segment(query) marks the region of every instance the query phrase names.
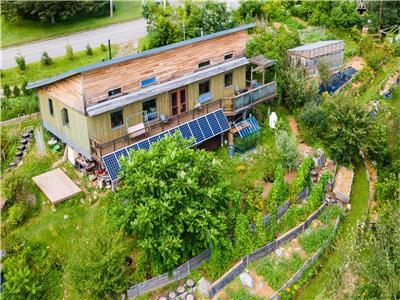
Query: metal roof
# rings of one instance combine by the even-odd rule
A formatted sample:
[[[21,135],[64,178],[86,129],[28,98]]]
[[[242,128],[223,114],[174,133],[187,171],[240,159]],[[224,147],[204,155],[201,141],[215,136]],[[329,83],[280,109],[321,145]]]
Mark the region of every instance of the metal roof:
[[[95,116],[108,111],[151,97],[153,97],[160,94],[189,84],[195,82],[220,74],[245,65],[249,63],[248,58],[243,57],[238,59],[232,60],[203,70],[188,74],[173,80],[168,81],[164,83],[153,85],[135,92],[108,100],[89,107],[87,108],[87,112],[90,117]]]
[[[309,44],[307,44],[294,48],[287,50],[290,52],[305,51],[312,50],[323,47],[333,45],[339,43],[343,43],[343,40],[329,40],[325,41],[320,41]]]
[[[181,47],[195,43],[200,42],[230,34],[255,27],[256,24],[254,23],[247,24],[229,29],[183,41],[160,47],[137,53],[122,57],[116,58],[110,60],[92,64],[75,69],[69,71],[58,75],[41,80],[30,83],[27,85],[27,89],[30,89],[53,83],[71,76],[82,73],[101,68],[124,62],[131,60],[145,57],[160,53],[166,51]]]

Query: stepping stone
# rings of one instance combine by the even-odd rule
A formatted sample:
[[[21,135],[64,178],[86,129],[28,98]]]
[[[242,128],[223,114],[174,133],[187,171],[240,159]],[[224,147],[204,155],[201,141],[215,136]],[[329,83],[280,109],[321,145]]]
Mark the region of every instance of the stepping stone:
[[[191,279],[188,279],[185,284],[188,288],[193,288],[195,285],[195,281]]]
[[[179,295],[185,292],[185,287],[183,286],[178,286],[177,290],[176,288],[176,293]]]
[[[176,293],[172,291],[173,292],[169,292],[168,295],[168,299],[175,299],[177,295],[176,294]]]
[[[21,144],[25,145],[30,141],[27,139],[22,139],[20,142]]]
[[[283,253],[283,250],[280,248],[279,248],[275,250],[275,253],[277,257],[282,257]]]
[[[249,288],[253,288],[254,284],[253,286],[253,280],[249,273],[245,272],[244,272],[240,274],[240,277],[239,275],[241,281],[243,285],[249,287]]]
[[[162,296],[157,299],[159,300],[168,300],[168,298],[164,296]]]
[[[26,146],[25,145],[21,145],[16,148],[20,151],[22,151],[26,150]]]
[[[194,300],[195,298],[193,294],[187,294],[185,298],[185,300]]]
[[[208,297],[208,294],[209,288],[211,284],[203,277],[199,280],[197,287],[197,291],[198,290],[200,294],[206,297]]]
[[[23,133],[22,137],[26,139],[31,138],[31,133],[30,132],[26,132],[24,133]]]
[[[16,152],[15,156],[21,158],[24,154],[24,152],[20,151],[18,152]]]

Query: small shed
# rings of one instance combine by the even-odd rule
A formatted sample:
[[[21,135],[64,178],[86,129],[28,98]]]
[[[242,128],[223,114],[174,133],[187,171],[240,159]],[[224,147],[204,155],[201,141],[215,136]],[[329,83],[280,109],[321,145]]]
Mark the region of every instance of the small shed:
[[[52,204],[56,204],[68,199],[81,192],[81,189],[61,170],[62,169],[58,168],[34,177],[32,179],[40,189],[46,196]]]
[[[308,76],[313,76],[318,75],[318,65],[322,62],[328,65],[331,72],[339,70],[343,64],[344,52],[344,44],[343,40],[329,40],[325,41],[320,41],[313,43],[304,45],[288,50],[288,54],[291,60],[291,64],[299,64],[305,67]]]

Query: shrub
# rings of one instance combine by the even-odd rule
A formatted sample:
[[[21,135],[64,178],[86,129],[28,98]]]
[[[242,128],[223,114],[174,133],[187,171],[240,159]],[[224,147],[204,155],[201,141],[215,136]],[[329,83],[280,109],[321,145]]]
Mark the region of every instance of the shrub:
[[[4,99],[0,102],[1,112],[1,119],[2,121],[14,118],[23,115],[31,114],[39,111],[38,101],[35,95],[30,95],[28,96],[23,96]],[[27,90],[26,93],[30,93]]]
[[[297,156],[298,155],[297,150],[297,146],[296,139],[286,131],[282,130],[279,130],[276,135],[276,145],[280,159],[283,165],[287,168],[291,169],[295,167],[296,166]]]
[[[100,48],[102,52],[106,52],[107,51],[107,47],[103,44],[100,44]]]
[[[243,214],[239,214],[236,219],[236,223],[234,231],[234,257],[238,258],[248,254],[252,251],[253,245],[253,238],[252,234],[250,230],[250,225],[247,217]]]
[[[47,52],[43,52],[41,58],[41,63],[44,65],[50,65],[52,64],[52,60],[50,56],[49,56]]]
[[[11,95],[11,90],[8,84],[4,84],[3,87],[3,94],[5,98],[9,98]]]
[[[88,44],[87,43],[86,49],[86,53],[88,56],[92,56],[93,55],[93,51],[90,45]]]
[[[21,95],[21,91],[17,85],[15,85],[13,89],[13,96],[15,97],[19,97]]]
[[[382,62],[384,62],[386,59],[386,54],[384,50],[380,48],[376,47],[376,49],[368,52],[364,57],[368,65],[369,66],[376,71],[380,69],[379,68]]]
[[[295,183],[294,183],[296,195],[302,192],[305,188],[310,186],[311,182],[310,172],[311,170],[314,166],[314,161],[312,157],[308,156],[303,159],[303,160],[298,170],[298,173],[296,177]]]
[[[288,196],[288,189],[284,181],[284,173],[283,169],[281,165],[278,165],[275,171],[275,180],[268,195],[268,201],[267,206],[270,210],[274,210],[286,200]]]
[[[328,181],[331,177],[330,173],[326,172],[324,172],[321,176],[319,182],[313,188],[307,200],[307,212],[311,212],[310,213],[319,207],[324,199],[325,195],[325,192]]]
[[[26,89],[28,88],[26,88],[28,83],[26,82],[28,81],[24,81],[22,85],[21,86],[21,92],[23,96],[28,96],[30,93],[31,92]]]
[[[22,55],[18,55],[15,59],[16,62],[19,69],[23,71],[26,70],[26,64],[25,59]]]
[[[232,259],[232,243],[228,240],[224,240],[218,245],[212,249],[212,253],[206,269],[209,276],[214,279],[218,279],[224,272],[228,266]]]
[[[28,209],[26,204],[22,202],[15,204],[9,209],[9,212],[8,219],[10,226],[15,227],[21,224],[22,224],[26,217],[28,212]]]
[[[74,59],[74,54],[72,46],[69,44],[67,45],[66,46],[66,58],[72,60]]]

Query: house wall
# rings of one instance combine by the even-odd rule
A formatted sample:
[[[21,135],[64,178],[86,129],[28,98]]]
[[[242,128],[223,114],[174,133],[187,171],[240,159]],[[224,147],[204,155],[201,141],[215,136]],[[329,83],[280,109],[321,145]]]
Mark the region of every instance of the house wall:
[[[75,108],[66,105],[43,88],[37,90],[39,101],[40,110],[44,127],[70,146],[76,151],[81,153],[90,158],[90,153],[89,134],[86,117],[75,110]],[[69,124],[67,125],[63,125],[61,111],[64,107],[68,110]],[[52,99],[54,115],[50,115],[48,99]]]
[[[195,43],[149,56],[128,61],[115,65],[83,73],[83,81],[85,98],[88,107],[102,101],[106,100],[108,96],[108,91],[115,88],[121,87],[123,93],[130,93],[140,89],[140,81],[155,76],[158,84],[176,78],[185,74],[191,73],[198,69],[198,62],[211,59],[211,65],[222,63],[224,60],[224,55],[233,51],[235,57],[242,57],[245,53],[245,47],[248,37],[246,30],[234,33],[213,39]]]

